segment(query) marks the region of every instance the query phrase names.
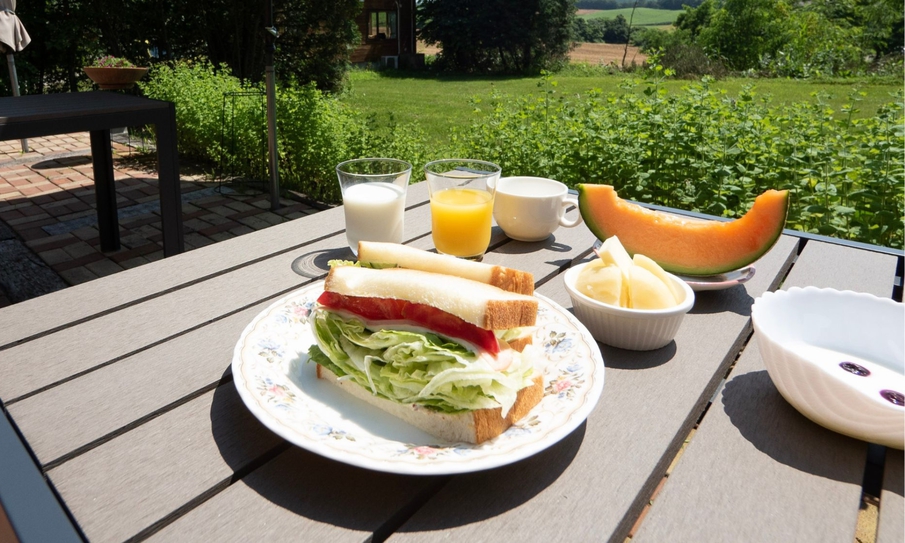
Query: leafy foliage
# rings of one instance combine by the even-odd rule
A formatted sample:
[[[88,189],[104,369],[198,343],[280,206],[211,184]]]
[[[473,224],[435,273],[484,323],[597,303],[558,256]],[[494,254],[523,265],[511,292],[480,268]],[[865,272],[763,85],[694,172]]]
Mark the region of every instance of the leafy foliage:
[[[411,162],[418,173],[426,162],[422,131],[416,126],[398,126],[392,118],[382,123],[374,116],[366,117],[310,84],[304,85],[289,83],[277,90],[277,127],[281,188],[299,191],[314,199],[337,204],[341,198],[334,168],[338,163],[348,159],[372,156],[401,157]],[[260,103],[253,100],[237,101],[229,112],[231,127],[230,142],[225,141],[223,128],[226,98],[230,93],[245,93],[261,90],[260,85],[244,82],[209,64],[185,62],[154,67],[148,81],[141,84],[142,91],[150,97],[176,103],[179,150],[181,154],[205,161],[210,164],[225,164],[250,176],[266,170],[266,120],[261,114]],[[258,155],[245,153],[245,149],[262,149]]]
[[[455,153],[497,162],[508,175],[541,175],[555,178],[572,187],[579,183],[605,183],[614,185],[622,197],[727,217],[738,217],[750,207],[755,196],[770,188],[789,189],[792,202],[787,228],[901,248],[903,244],[903,206],[905,202],[905,134],[902,94],[870,118],[854,119],[859,95],[853,92],[839,119],[825,104],[825,96],[815,95],[812,101],[773,108],[769,96],[758,96],[750,85],[733,98],[712,89],[708,78],[684,88],[681,93],[670,95],[658,77],[643,81],[627,79],[621,91],[605,94],[599,89],[579,98],[556,96],[554,80],[544,79],[538,95],[511,98],[494,93],[487,104],[476,100],[483,113],[469,129],[454,133]],[[658,67],[653,74],[664,75]]]
[[[903,29],[903,6],[887,0],[816,0],[809,2],[793,2],[789,0],[706,0],[696,8],[686,7],[676,20],[677,31],[669,35],[665,32],[649,30],[636,39],[647,53],[661,48],[665,51],[696,46],[712,60],[724,63],[729,69],[761,75],[799,78],[858,75],[868,73],[902,75]],[[663,55],[663,66],[679,69],[679,64],[672,65],[671,55]]]
[[[573,36],[576,41],[594,43],[627,43],[630,35],[630,28],[628,22],[623,15],[619,14],[614,18],[598,18],[592,19],[576,18],[573,22]]]
[[[575,9],[573,0],[528,0],[515,3],[507,0],[424,0],[418,4],[418,17],[423,22],[418,36],[429,45],[441,45],[442,51],[434,63],[440,69],[455,71],[480,73],[495,72],[518,73],[536,73],[540,70],[557,68],[566,63],[571,43],[571,22],[574,17]]]
[[[769,188],[789,189],[793,198],[787,227],[848,239],[902,248],[905,198],[905,121],[902,93],[870,117],[858,117],[860,94],[854,91],[840,112],[831,111],[821,93],[806,101],[776,107],[750,85],[734,96],[713,89],[709,77],[671,94],[662,84],[669,71],[655,66],[646,80],[625,79],[619,91],[558,96],[555,82],[547,75],[539,83],[539,93],[509,97],[494,92],[489,99],[473,99],[479,117],[466,129],[453,130],[449,148],[429,148],[419,126],[364,115],[311,85],[290,84],[278,89],[277,108],[281,185],[327,203],[341,200],[333,168],[344,159],[371,156],[397,157],[413,162],[413,180],[418,180],[424,164],[430,159],[460,155],[500,163],[507,175],[541,175],[556,178],[571,186],[584,182],[613,184],[625,198],[736,218],[749,209],[754,197]],[[232,149],[261,148],[266,133],[258,105],[241,106],[234,111],[238,146],[223,146],[222,132],[224,93],[261,90],[205,63],[155,67],[141,90],[152,97],[176,102],[180,153],[216,163],[227,160],[242,167],[261,169],[266,152],[259,156],[257,165],[248,163]]]
[[[108,55],[97,58],[91,65],[93,67],[112,67],[123,68],[134,67],[133,63],[126,59],[109,55]]]
[[[207,0],[199,2],[162,2],[158,0],[43,0],[18,3],[17,13],[32,38],[32,43],[15,57],[23,95],[79,90],[79,84],[90,84],[81,69],[103,54],[121,57],[141,66],[180,59],[208,58],[215,66],[227,66],[232,74],[244,80],[261,81],[264,73],[265,22],[264,17],[266,0]],[[338,91],[343,85],[351,46],[361,39],[353,20],[361,8],[360,0],[273,0],[274,23],[280,35],[276,42],[275,67],[278,78],[303,84],[313,81],[321,90]],[[0,78],[0,91],[8,90],[6,78]]]
[[[705,49],[712,51],[732,69],[745,70],[757,66],[760,58],[764,55],[778,50],[783,38],[783,25],[790,11],[789,6],[781,0],[722,0],[719,9],[712,13],[709,24],[701,29],[697,42]]]

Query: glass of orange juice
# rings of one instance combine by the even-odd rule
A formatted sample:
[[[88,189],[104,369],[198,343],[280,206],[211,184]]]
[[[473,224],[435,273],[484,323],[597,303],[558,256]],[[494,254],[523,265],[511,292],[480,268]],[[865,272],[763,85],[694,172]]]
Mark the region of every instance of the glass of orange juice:
[[[430,204],[433,242],[438,252],[472,260],[481,260],[490,243],[494,194],[502,169],[491,162],[467,159],[442,159],[425,164],[425,173],[430,194]]]

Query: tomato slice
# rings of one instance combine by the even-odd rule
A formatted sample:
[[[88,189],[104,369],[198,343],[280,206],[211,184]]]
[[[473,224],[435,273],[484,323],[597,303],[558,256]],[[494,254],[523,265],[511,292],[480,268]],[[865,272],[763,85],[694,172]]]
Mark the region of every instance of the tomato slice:
[[[405,320],[434,331],[440,335],[465,340],[495,355],[500,351],[498,342],[493,331],[482,329],[454,315],[431,306],[402,300],[383,298],[348,296],[326,291],[316,300],[322,305],[331,309],[348,311],[370,321],[393,320]]]

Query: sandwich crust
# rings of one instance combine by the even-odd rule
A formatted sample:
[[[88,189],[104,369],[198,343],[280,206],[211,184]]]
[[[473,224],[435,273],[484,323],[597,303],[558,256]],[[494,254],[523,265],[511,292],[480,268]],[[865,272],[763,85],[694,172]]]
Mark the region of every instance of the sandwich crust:
[[[341,380],[331,371],[317,364],[317,377],[334,386],[338,386],[357,398],[394,416],[434,436],[449,442],[464,442],[477,444],[497,437],[513,424],[525,416],[542,400],[544,392],[542,375],[535,375],[530,386],[525,387],[518,392],[516,401],[505,418],[501,417],[501,408],[484,409],[451,414],[441,412],[416,404],[402,404],[378,397],[365,388],[350,380]]]
[[[399,267],[456,276],[488,284],[506,291],[529,295],[534,293],[534,279],[531,273],[503,266],[461,259],[447,255],[439,254],[400,244],[377,242],[359,241],[358,258],[360,262],[389,265],[394,265]]]

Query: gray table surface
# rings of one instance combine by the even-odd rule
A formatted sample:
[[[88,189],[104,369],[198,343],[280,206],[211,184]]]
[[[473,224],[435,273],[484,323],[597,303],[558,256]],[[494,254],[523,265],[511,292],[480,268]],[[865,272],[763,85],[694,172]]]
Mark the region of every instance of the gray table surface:
[[[91,541],[250,541],[274,537],[305,541],[597,541],[712,541],[853,541],[868,458],[868,444],[830,432],[808,421],[783,401],[769,379],[751,336],[750,304],[764,291],[811,284],[892,296],[899,257],[786,235],[759,261],[752,281],[727,290],[699,293],[674,342],[660,350],[640,354],[601,345],[607,375],[601,400],[586,421],[562,441],[527,459],[492,470],[452,476],[401,476],[351,467],[287,443],[260,424],[239,399],[230,371],[233,349],[246,324],[277,299],[312,281],[325,272],[329,259],[348,255],[340,207],[0,309],[0,398],[12,424],[20,434],[78,536]],[[560,276],[568,267],[591,258],[592,233],[582,225],[535,244],[511,241],[496,227],[486,260],[533,272],[539,292],[568,309],[571,305]],[[881,496],[878,541],[903,540],[902,451],[887,450]],[[426,187],[419,183],[408,190],[405,242],[431,250]],[[24,540],[39,539],[17,512],[10,520]],[[0,490],[7,512],[20,494]],[[3,481],[4,459],[0,459],[0,487]]]

